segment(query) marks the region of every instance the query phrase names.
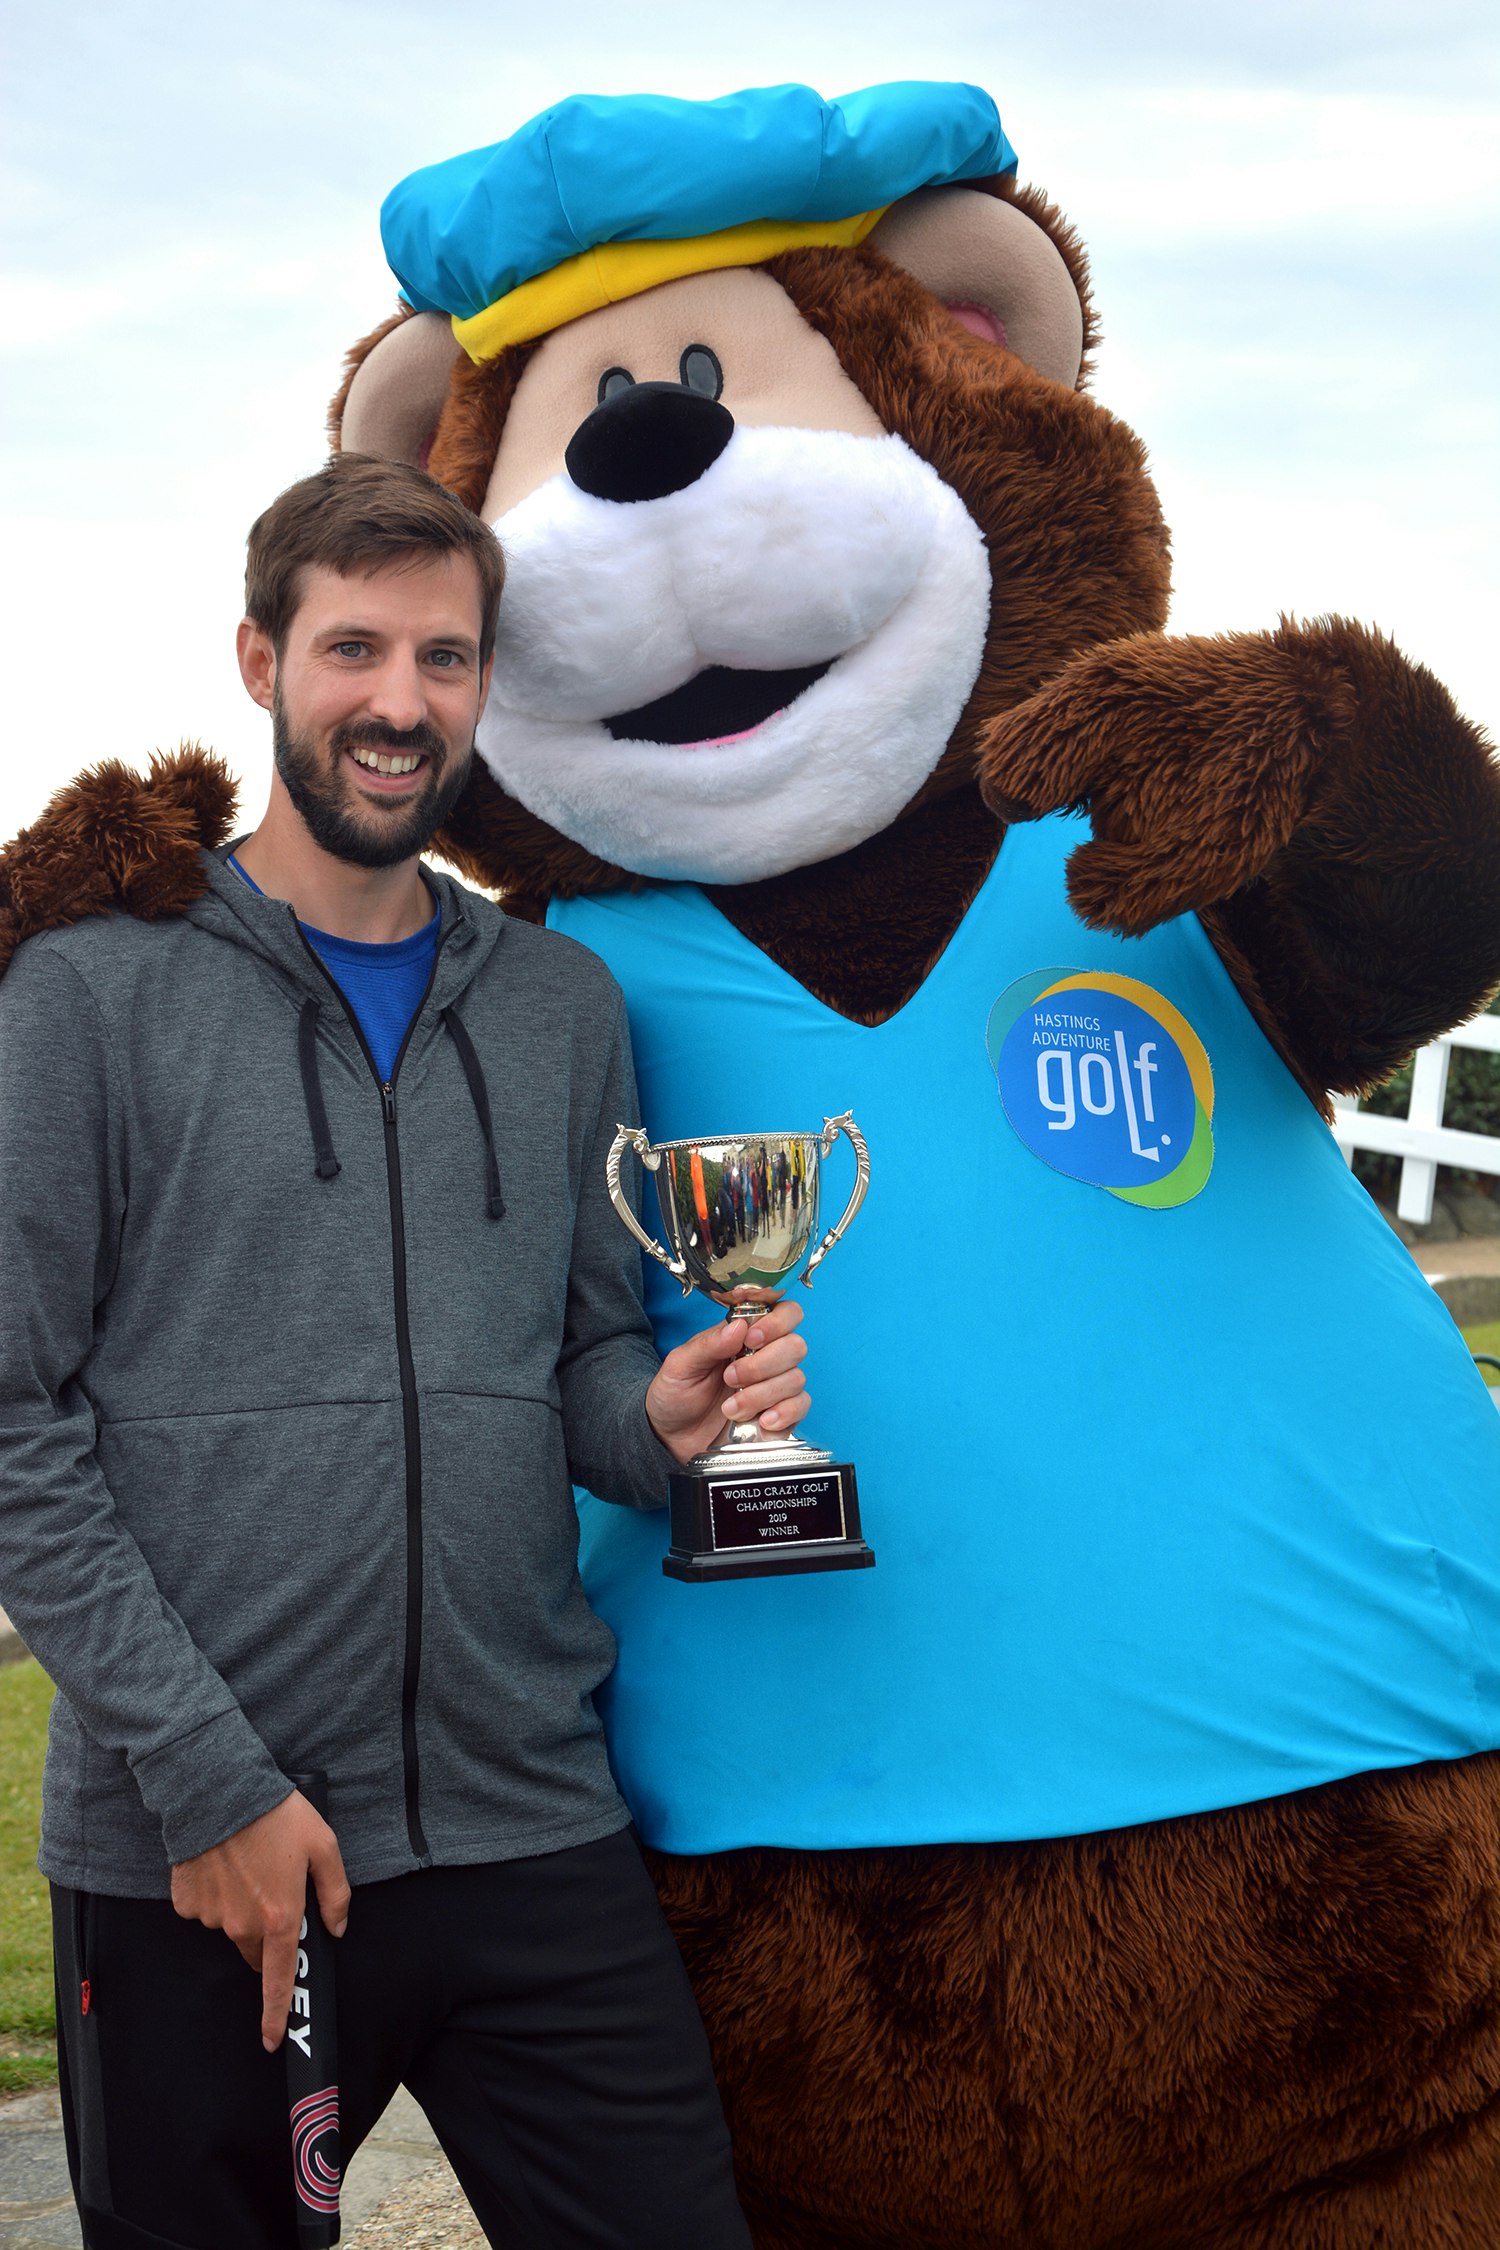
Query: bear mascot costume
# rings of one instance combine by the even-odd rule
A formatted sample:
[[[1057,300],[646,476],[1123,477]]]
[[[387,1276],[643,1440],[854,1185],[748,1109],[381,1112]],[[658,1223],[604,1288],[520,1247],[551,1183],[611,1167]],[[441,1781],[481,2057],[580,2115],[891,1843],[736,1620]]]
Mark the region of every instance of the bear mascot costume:
[[[1095,331],[1084,251],[1059,213],[1016,175],[994,105],[973,87],[897,84],[830,102],[792,85],[702,103],[582,97],[398,187],[382,222],[402,306],[355,350],[332,416],[335,444],[419,462],[496,526],[508,559],[495,677],[469,785],[440,849],[507,906],[596,948],[627,995],[650,1138],[799,1128],[852,1109],[872,1152],[868,1201],[808,1300],[815,1435],[855,1461],[874,1567],[685,1586],[662,1575],[666,1522],[580,1501],[583,1579],[620,1645],[605,1707],[612,1748],[709,2026],[755,2241],[772,2250],[1488,2250],[1500,2228],[1500,1422],[1447,1315],[1339,1156],[1327,1109],[1481,1006],[1500,978],[1500,775],[1440,684],[1373,630],[1334,618],[1206,638],[1167,638],[1168,543],[1140,442],[1085,387]],[[9,851],[0,880],[0,939],[107,907],[169,913],[197,888],[197,848],[228,833],[223,772],[194,755],[83,778]],[[653,1265],[647,1290],[664,1348],[702,1316]]]

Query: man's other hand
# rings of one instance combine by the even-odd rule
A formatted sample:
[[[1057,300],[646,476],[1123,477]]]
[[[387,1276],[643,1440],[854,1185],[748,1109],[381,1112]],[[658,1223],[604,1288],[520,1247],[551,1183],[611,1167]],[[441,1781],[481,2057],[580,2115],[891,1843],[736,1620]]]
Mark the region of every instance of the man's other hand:
[[[274,2051],[284,2038],[291,2002],[308,1877],[312,1876],[323,1922],[334,1937],[341,1937],[346,1927],[351,1894],[334,1832],[302,1794],[294,1791],[278,1806],[213,1848],[172,1868],[172,1901],[178,1915],[224,1931],[263,1982],[262,2036],[265,2049]]]
[[[730,1422],[756,1422],[769,1437],[789,1431],[806,1414],[809,1404],[802,1367],[807,1347],[795,1332],[803,1317],[799,1305],[782,1302],[747,1324],[739,1318],[727,1320],[694,1336],[668,1354],[646,1394],[646,1413],[658,1438],[679,1463],[685,1464],[718,1442]]]

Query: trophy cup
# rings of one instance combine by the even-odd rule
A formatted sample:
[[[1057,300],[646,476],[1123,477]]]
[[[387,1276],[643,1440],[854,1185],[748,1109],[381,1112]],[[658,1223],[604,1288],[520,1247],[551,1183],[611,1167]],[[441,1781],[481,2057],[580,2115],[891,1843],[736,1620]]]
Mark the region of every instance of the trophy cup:
[[[679,1280],[685,1296],[697,1289],[739,1321],[752,1322],[777,1302],[800,1263],[805,1286],[863,1202],[869,1178],[868,1150],[850,1112],[812,1133],[755,1133],[650,1143],[644,1129],[619,1125],[607,1162],[607,1186],[616,1211],[643,1248]],[[793,1434],[771,1438],[752,1422],[734,1425],[715,1446],[670,1477],[671,1547],[662,1564],[665,1575],[688,1582],[873,1566],[876,1556],[861,1536],[854,1468]],[[847,1208],[807,1256],[818,1232],[820,1165],[842,1133],[854,1147],[857,1175]],[[628,1147],[654,1176],[669,1253],[645,1231],[621,1187],[620,1164]]]

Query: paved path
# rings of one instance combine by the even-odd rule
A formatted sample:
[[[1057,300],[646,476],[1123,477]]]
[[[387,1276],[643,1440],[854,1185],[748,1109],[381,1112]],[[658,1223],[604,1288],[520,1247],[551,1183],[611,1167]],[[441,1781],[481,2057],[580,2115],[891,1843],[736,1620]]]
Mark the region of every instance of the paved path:
[[[1500,1236],[1465,1236],[1449,1242],[1418,1242],[1411,1255],[1459,1325],[1472,1325],[1500,1319]]]
[[[353,2250],[406,2250],[406,2245],[451,2245],[453,2250],[483,2243],[422,2111],[403,2090],[350,2164],[342,2198],[343,2240]],[[62,2126],[56,2093],[48,2090],[0,2103],[0,2250],[81,2250],[82,2239],[68,2183]]]
[[[416,2176],[384,2200],[374,2214],[345,2239],[349,2250],[485,2250],[485,2238],[455,2178],[445,2163]]]
[[[1500,1276],[1500,1236],[1466,1236],[1447,1242],[1419,1242],[1411,1253],[1419,1267],[1431,1281],[1453,1276]]]

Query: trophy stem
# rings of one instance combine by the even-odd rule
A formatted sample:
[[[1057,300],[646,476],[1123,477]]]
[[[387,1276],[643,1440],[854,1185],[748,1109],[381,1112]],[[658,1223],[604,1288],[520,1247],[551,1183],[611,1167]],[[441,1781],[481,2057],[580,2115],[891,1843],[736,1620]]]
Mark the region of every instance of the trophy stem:
[[[831,1452],[813,1446],[792,1431],[772,1438],[754,1422],[735,1422],[708,1452],[695,1457],[693,1467],[725,1469],[738,1465],[746,1470],[774,1465],[811,1466],[832,1460]],[[774,1308],[775,1301],[738,1301],[727,1310],[727,1319],[748,1325]]]

